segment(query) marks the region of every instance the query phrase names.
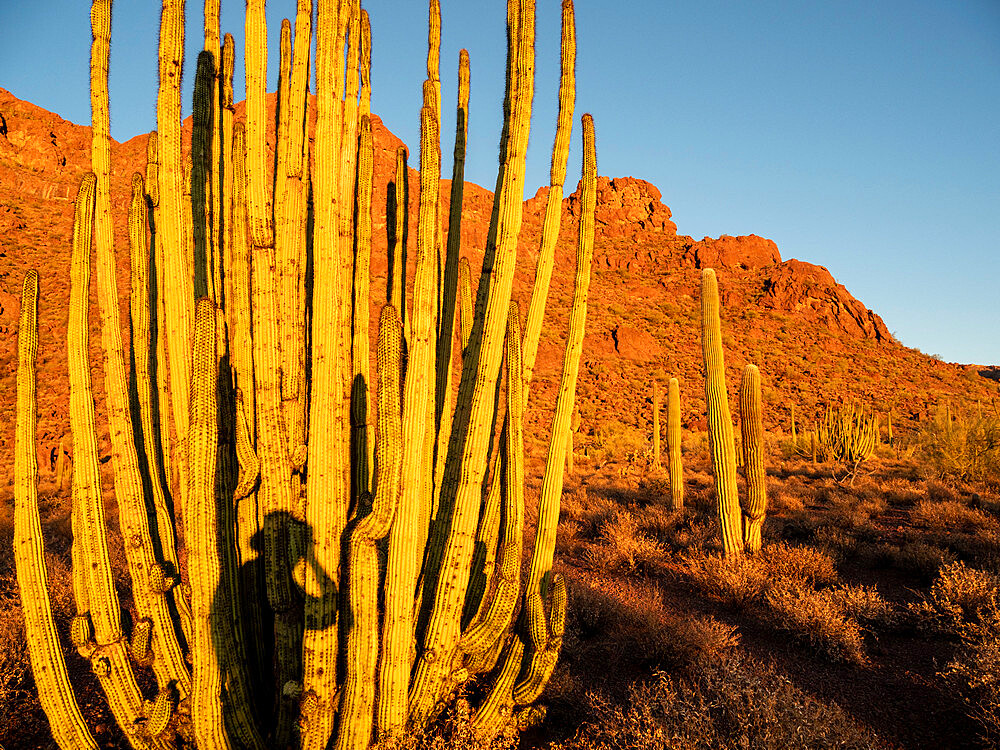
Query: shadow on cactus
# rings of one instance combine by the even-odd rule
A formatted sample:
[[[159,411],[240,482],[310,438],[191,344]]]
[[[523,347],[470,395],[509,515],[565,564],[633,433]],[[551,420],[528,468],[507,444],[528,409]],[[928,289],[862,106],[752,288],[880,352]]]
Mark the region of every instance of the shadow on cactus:
[[[184,0],[163,0],[156,131],[148,140],[146,174],[133,176],[129,220],[131,338],[119,317],[111,216],[108,72],[112,2],[92,1],[92,173],[83,178],[76,204],[68,336],[73,444],[73,646],[92,666],[124,738],[133,748],[358,748],[428,730],[457,695],[471,697],[468,726],[484,742],[539,715],[535,704],[551,676],[562,645],[568,590],[552,567],[565,460],[583,337],[593,247],[596,165],[593,121],[583,116],[583,176],[573,304],[527,579],[520,581],[525,511],[523,422],[555,250],[575,97],[573,3],[563,1],[559,110],[547,211],[525,331],[512,296],[534,82],[534,1],[508,1],[508,61],[500,171],[478,290],[461,251],[461,211],[453,210],[444,237],[440,196],[440,6],[430,0],[427,70],[421,115],[419,210],[414,279],[406,280],[408,190],[405,149],[399,149],[390,204],[391,278],[380,310],[374,369],[368,337],[374,158],[370,110],[371,29],[357,0],[317,4],[314,61],[312,0],[298,0],[295,23],[283,22],[274,157],[267,157],[265,0],[246,3],[246,120],[236,123],[232,84],[235,61],[233,38],[220,36],[219,2],[205,4],[205,47],[198,60],[189,164],[181,145],[179,69],[183,60]],[[62,749],[98,747],[75,698],[49,604],[38,505],[34,440],[38,275],[25,278],[19,342],[15,555],[35,679],[54,737]],[[131,582],[131,601],[120,601],[113,580],[100,479],[88,325],[92,249],[100,311],[104,385],[115,492]],[[461,54],[451,206],[461,206],[471,63]],[[309,67],[316,69],[315,139],[307,139]]]

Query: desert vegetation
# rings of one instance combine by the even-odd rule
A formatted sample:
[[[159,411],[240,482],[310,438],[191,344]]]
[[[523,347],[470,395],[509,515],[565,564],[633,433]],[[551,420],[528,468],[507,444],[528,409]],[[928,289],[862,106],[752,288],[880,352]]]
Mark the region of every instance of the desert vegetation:
[[[110,0],[93,1],[91,160],[76,192],[67,291],[69,322],[57,356],[44,318],[46,275],[30,270],[18,277],[16,344],[0,377],[3,415],[15,433],[10,488],[0,499],[0,739],[3,748],[155,747],[610,748],[968,748],[1000,745],[1000,392],[991,378],[904,350],[857,300],[759,238],[679,239],[652,186],[597,177],[594,122],[583,116],[583,178],[576,194],[562,194],[575,97],[573,5],[563,1],[559,106],[549,191],[521,203],[533,88],[533,1],[508,2],[508,74],[497,194],[463,181],[470,59],[461,54],[453,178],[446,194],[441,186],[440,6],[431,0],[418,184],[411,190],[406,146],[376,149],[380,126],[370,108],[370,32],[359,3],[318,4],[315,61],[309,61],[313,3],[298,0],[296,22],[283,24],[279,91],[270,103],[263,89],[263,2],[247,2],[247,102],[234,104],[232,39],[220,34],[217,3],[207,2],[189,147],[180,121],[177,41],[184,3],[164,2],[158,132],[144,140],[128,190],[127,217],[112,210],[121,148],[107,136]],[[64,415],[53,414],[49,370],[64,356],[72,389]],[[127,219],[129,257],[113,254],[115,226]],[[309,65],[330,85],[306,95]],[[647,211],[640,236],[624,195]],[[90,305],[91,262],[99,305]]]

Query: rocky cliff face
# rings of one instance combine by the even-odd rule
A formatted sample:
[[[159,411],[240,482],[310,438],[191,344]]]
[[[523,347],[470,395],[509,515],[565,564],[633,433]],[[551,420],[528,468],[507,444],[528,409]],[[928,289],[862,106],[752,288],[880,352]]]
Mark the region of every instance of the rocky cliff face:
[[[919,373],[934,371],[938,390],[967,393],[970,381],[965,370],[933,361],[895,343],[880,317],[860,303],[822,267],[795,260],[783,261],[775,242],[753,235],[696,240],[680,234],[656,186],[635,177],[599,178],[595,259],[580,389],[581,411],[592,421],[613,420],[644,430],[649,377],[681,376],[685,421],[696,426],[701,412],[698,306],[699,268],[718,269],[729,338],[727,358],[734,386],[743,361],[759,363],[776,404],[797,400],[802,415],[836,395],[806,382],[830,383],[856,398],[911,404],[917,414],[932,396]],[[23,274],[32,266],[40,270],[40,458],[44,469],[67,426],[65,333],[69,285],[68,272],[73,200],[79,179],[89,167],[90,131],[0,91],[0,326],[0,465],[11,465],[14,374],[18,301]],[[561,233],[528,420],[543,430],[556,392],[574,271],[580,193],[574,192],[563,200]],[[372,274],[373,314],[385,297],[387,233],[385,209],[394,178],[396,148],[402,144],[377,117],[372,119],[376,153]],[[119,289],[127,290],[129,276],[125,216],[131,173],[144,170],[146,135],[112,146],[112,184],[119,255]],[[543,186],[525,205],[514,296],[527,309],[548,189]],[[463,202],[462,251],[476,268],[481,261],[492,207],[492,192],[467,182]],[[417,242],[418,174],[410,169],[410,244]],[[872,375],[867,379],[839,378],[833,354]],[[101,361],[95,310],[92,316],[92,364],[98,373]],[[447,231],[450,180],[441,180],[442,222]],[[985,369],[974,385],[987,384],[997,392],[996,374]],[[771,425],[784,419],[783,405],[767,414]],[[102,378],[94,377],[96,399],[102,401]]]

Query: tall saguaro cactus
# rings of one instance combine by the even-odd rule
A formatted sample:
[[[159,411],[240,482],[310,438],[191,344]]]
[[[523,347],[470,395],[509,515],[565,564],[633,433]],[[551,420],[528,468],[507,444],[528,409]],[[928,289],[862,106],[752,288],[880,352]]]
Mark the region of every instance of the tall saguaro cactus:
[[[749,364],[744,369],[740,395],[741,418],[740,422],[744,468],[747,486],[746,500],[742,503],[743,517],[743,537],[747,552],[756,552],[760,550],[762,542],[761,532],[766,510],[766,476],[764,462],[763,430],[759,370],[755,365]]]
[[[683,507],[684,489],[681,449],[681,431],[679,385],[677,378],[671,378],[668,385],[667,412],[667,436],[668,470],[671,498],[671,510],[679,510]]]
[[[715,487],[724,554],[727,558],[742,554],[744,548],[740,507],[738,497],[735,444],[726,383],[719,306],[718,285],[714,269],[707,268],[702,271],[701,301],[702,337],[710,447],[715,478]]]
[[[184,34],[184,0],[164,0],[160,28],[157,132],[148,139],[146,176],[134,175],[128,217],[132,275],[129,359],[120,321],[110,202],[111,159],[107,78],[112,0],[92,0],[93,172],[80,183],[74,227],[68,338],[73,442],[73,644],[98,677],[115,720],[132,748],[362,748],[430,725],[463,684],[476,676],[480,698],[471,725],[486,738],[495,735],[538,698],[554,671],[565,629],[567,583],[552,572],[566,449],[582,347],[593,246],[597,172],[593,120],[583,116],[583,173],[573,306],[527,581],[520,581],[524,518],[524,411],[558,224],[575,92],[573,6],[563,0],[559,121],[552,159],[552,187],[526,333],[512,297],[534,83],[534,1],[508,0],[508,72],[500,166],[483,268],[474,305],[469,264],[461,255],[460,215],[469,90],[468,56],[461,55],[452,211],[443,267],[440,211],[440,6],[430,0],[428,70],[421,115],[420,192],[416,271],[406,295],[407,152],[397,152],[392,270],[372,368],[368,341],[374,180],[369,21],[357,1],[296,0],[296,24],[283,23],[276,144],[269,157],[264,91],[267,28],[263,0],[246,2],[246,120],[235,122],[233,37],[220,34],[220,0],[205,0],[205,48],[198,59],[190,179],[185,180],[180,121],[180,80]],[[73,695],[46,593],[33,448],[37,275],[27,276],[19,337],[16,559],[36,681],[56,739],[63,749],[96,747]],[[97,427],[89,353],[89,300],[93,238],[114,482],[135,618],[126,617],[115,585],[98,464]],[[457,394],[451,394],[451,374],[456,310],[461,309],[461,372]],[[314,108],[306,93],[312,65],[318,81]],[[379,407],[368,409],[372,379]],[[316,57],[309,60],[315,21]]]

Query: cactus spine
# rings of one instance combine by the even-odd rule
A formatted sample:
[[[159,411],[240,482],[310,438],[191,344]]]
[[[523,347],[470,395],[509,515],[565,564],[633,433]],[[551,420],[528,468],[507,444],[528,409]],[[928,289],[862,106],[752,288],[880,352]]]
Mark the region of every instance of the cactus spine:
[[[760,550],[762,541],[762,528],[766,511],[766,475],[764,463],[763,429],[761,403],[759,370],[755,365],[749,364],[744,369],[740,395],[741,418],[740,422],[747,492],[745,501],[742,505],[743,515],[743,537],[746,550],[752,553]]]
[[[681,452],[681,433],[679,391],[679,384],[677,378],[671,378],[668,385],[667,414],[667,435],[668,469],[671,497],[671,509],[676,511],[683,507],[684,491],[683,474]]]
[[[709,438],[715,481],[715,487],[724,555],[728,558],[742,554],[743,546],[741,515],[737,487],[735,446],[726,385],[719,306],[718,286],[715,271],[709,268],[702,270],[702,336],[704,364],[706,373],[706,401],[708,414]]]

